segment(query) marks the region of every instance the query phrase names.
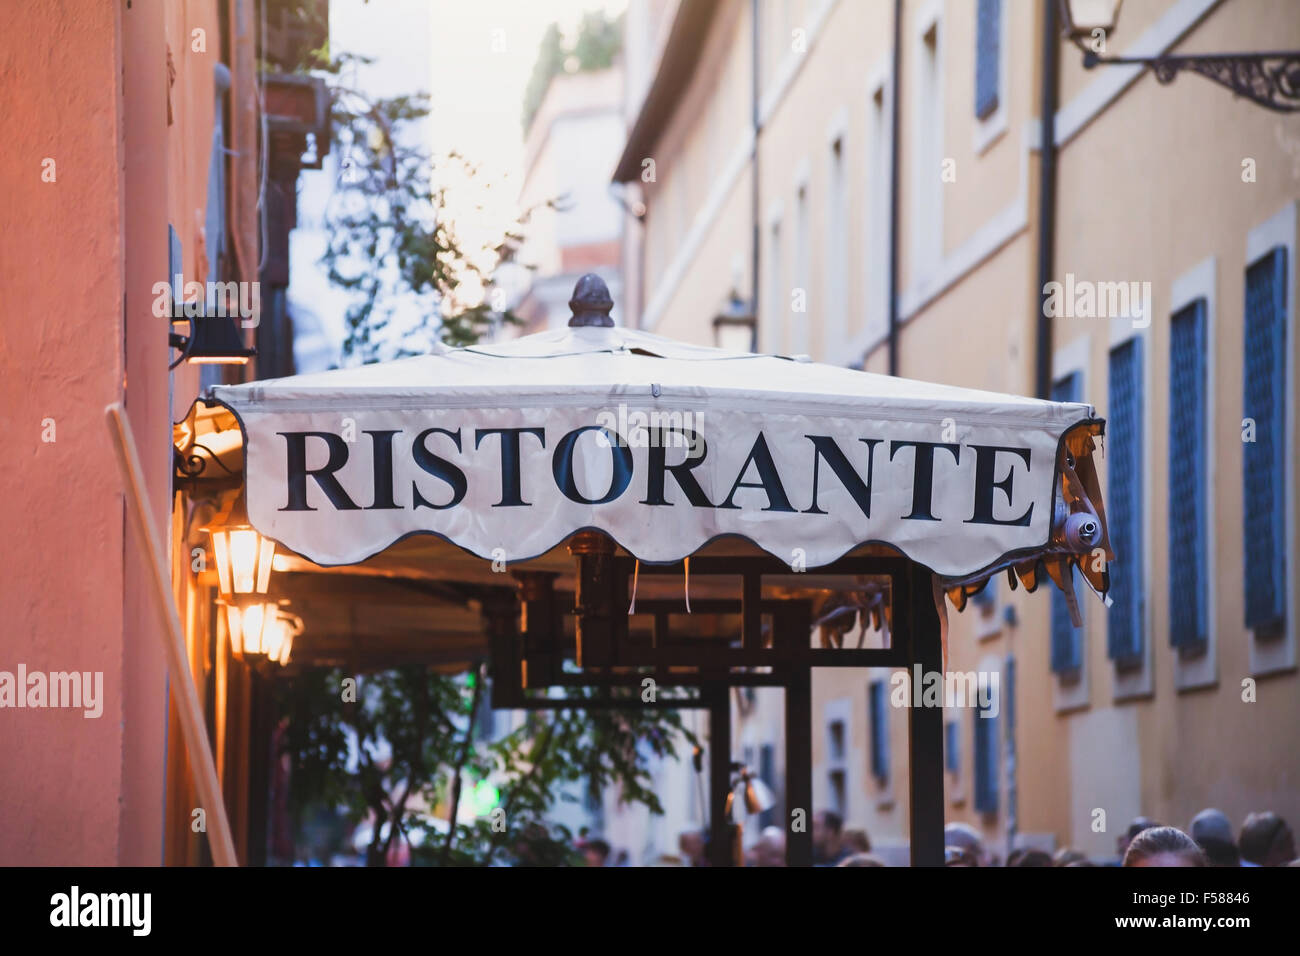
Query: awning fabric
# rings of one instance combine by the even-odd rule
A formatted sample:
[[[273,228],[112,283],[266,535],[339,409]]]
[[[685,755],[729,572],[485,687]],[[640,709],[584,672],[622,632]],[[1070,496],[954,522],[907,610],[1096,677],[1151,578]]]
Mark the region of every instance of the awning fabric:
[[[1104,587],[1104,563],[1084,561],[1095,545],[1110,558],[1091,451],[1104,426],[1092,407],[917,382],[792,359],[700,347],[622,328],[576,327],[386,363],[211,389],[211,397],[236,413],[245,437],[245,485],[249,517],[261,532],[320,565],[358,563],[410,534],[434,533],[483,558],[511,563],[541,555],[582,528],[602,530],[644,562],[676,562],[723,535],[745,537],[797,570],[825,565],[863,543],[885,544],[940,574],[949,588],[1012,565],[1037,581],[1040,558],[1058,583],[1068,560],[1096,587]],[[1101,528],[1087,548],[1066,536],[1070,513],[1091,513]]]

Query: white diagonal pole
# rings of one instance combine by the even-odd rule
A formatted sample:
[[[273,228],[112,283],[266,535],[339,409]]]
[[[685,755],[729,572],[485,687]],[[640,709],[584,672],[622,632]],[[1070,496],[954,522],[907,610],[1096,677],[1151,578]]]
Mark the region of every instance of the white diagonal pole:
[[[146,551],[153,581],[154,603],[159,616],[173,691],[176,695],[183,737],[198,794],[204,805],[210,847],[214,863],[219,866],[238,866],[230,828],[198,697],[188,666],[184,635],[162,558],[163,550],[147,501],[142,467],[129,423],[120,404],[112,402],[105,410],[108,428],[112,436],[128,500],[128,508],[135,516],[137,529]]]

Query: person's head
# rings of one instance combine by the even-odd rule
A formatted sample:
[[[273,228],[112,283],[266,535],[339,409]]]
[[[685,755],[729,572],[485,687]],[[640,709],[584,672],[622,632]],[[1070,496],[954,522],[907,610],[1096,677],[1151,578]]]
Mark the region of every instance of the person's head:
[[[604,840],[597,838],[587,840],[582,847],[583,856],[587,866],[598,867],[605,866],[611,851],[610,845]]]
[[[1205,853],[1208,865],[1222,867],[1234,867],[1239,865],[1239,854],[1234,840],[1230,823],[1226,815],[1216,809],[1205,809],[1196,815],[1191,822],[1189,834]]]
[[[1250,813],[1242,826],[1239,844],[1242,859],[1260,866],[1280,866],[1297,857],[1294,835],[1283,819],[1273,812]]]
[[[1087,861],[1086,855],[1076,849],[1068,847],[1061,847],[1054,855],[1052,859],[1052,865],[1056,867],[1064,867],[1073,864]]]
[[[971,824],[960,822],[954,822],[946,825],[944,829],[944,842],[946,848],[957,848],[963,851],[973,859],[972,863],[953,864],[982,866],[987,865],[982,839],[976,829]]]
[[[1024,867],[1052,867],[1052,857],[1043,850],[1030,848],[1015,850],[1008,858],[1007,866]]]
[[[944,863],[945,867],[979,867],[980,863],[975,853],[970,849],[949,844],[945,849]]]
[[[689,865],[702,865],[705,860],[705,838],[703,833],[696,829],[689,829],[681,833],[679,837],[679,848],[684,861]]]
[[[838,867],[884,867],[886,864],[878,858],[868,853],[862,852],[858,852],[846,857],[837,864]]]
[[[866,831],[861,829],[844,830],[842,845],[851,852],[865,854],[870,853],[871,845],[869,837]]]
[[[815,814],[813,820],[813,842],[815,855],[824,862],[837,854],[840,848],[843,825],[843,820],[838,814],[828,810],[822,810]]]
[[[785,865],[785,851],[786,847],[785,834],[779,827],[770,826],[763,829],[755,846],[754,857],[755,865],[762,867],[780,867]]]
[[[1134,819],[1125,832],[1117,838],[1118,852],[1121,859],[1125,856],[1129,844],[1137,835],[1145,830],[1157,826],[1155,822],[1143,816],[1139,816]]]
[[[1143,829],[1130,841],[1122,862],[1122,867],[1202,867],[1206,865],[1205,857],[1199,846],[1186,834],[1174,827],[1158,826]]]

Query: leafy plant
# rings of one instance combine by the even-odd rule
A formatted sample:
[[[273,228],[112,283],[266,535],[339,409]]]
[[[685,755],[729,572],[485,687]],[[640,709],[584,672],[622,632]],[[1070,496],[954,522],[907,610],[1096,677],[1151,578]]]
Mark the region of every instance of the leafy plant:
[[[341,808],[351,823],[369,820],[373,825],[366,857],[368,865],[384,865],[397,841],[421,834],[412,850],[413,862],[429,865],[556,865],[577,862],[573,832],[547,819],[557,798],[574,800],[573,789],[586,786],[593,794],[617,787],[624,803],[644,804],[653,814],[664,810],[650,787],[650,759],[676,756],[682,743],[697,743],[677,712],[639,708],[635,693],[628,693],[629,709],[532,711],[522,723],[498,739],[489,739],[478,716],[486,701],[483,668],[451,677],[424,667],[410,666],[358,677],[354,701],[342,692],[345,674],[337,669],[309,671],[277,683],[279,711],[285,722],[284,747],[290,759],[290,807],[298,821],[322,806]],[[462,801],[479,781],[500,792],[499,804],[470,823],[460,822]]]
[[[586,786],[594,793],[617,786],[624,801],[663,811],[650,787],[649,759],[675,756],[681,738],[695,742],[676,712],[640,709],[631,691],[628,710],[537,711],[500,739],[487,739],[477,715],[486,702],[483,668],[451,677],[426,667],[409,666],[357,677],[354,698],[341,691],[349,675],[337,670],[309,670],[275,684],[285,750],[290,762],[290,807],[299,825],[341,810],[351,823],[372,822],[366,864],[384,866],[397,842],[422,834],[412,861],[431,865],[558,864],[576,861],[572,832],[546,819],[558,797],[571,799],[574,786]],[[482,248],[467,247],[447,212],[450,183],[471,189],[480,171],[455,152],[434,162],[413,134],[413,126],[430,114],[426,96],[367,97],[344,81],[349,65],[370,62],[350,54],[331,60],[325,47],[311,50],[297,67],[330,73],[333,139],[342,161],[340,179],[324,215],[329,244],[323,257],[331,283],[356,294],[347,316],[345,356],[364,362],[427,352],[434,342],[471,345],[497,324],[519,320],[492,300],[492,271],[513,256],[531,209]],[[598,13],[587,17],[573,55],[563,50],[557,29],[549,32],[541,57],[558,72],[568,54],[595,68],[609,65],[619,45],[618,27]],[[459,823],[461,802],[480,781],[500,791],[499,812]],[[461,293],[467,284],[490,293],[477,300]],[[398,308],[416,321],[398,322]]]
[[[340,160],[340,178],[323,214],[328,243],[322,258],[331,283],[356,295],[346,314],[347,332],[343,347],[344,356],[365,363],[426,353],[438,341],[455,346],[472,344],[503,323],[518,323],[518,317],[504,307],[504,295],[493,295],[493,272],[511,258],[523,239],[522,228],[532,212],[528,210],[485,243],[471,245],[463,240],[447,211],[450,191],[488,189],[477,166],[455,151],[434,159],[419,138],[418,125],[431,113],[428,97],[422,94],[371,99],[341,79],[348,66],[369,63],[370,59],[348,54],[321,68],[335,76],[330,83],[332,132]]]

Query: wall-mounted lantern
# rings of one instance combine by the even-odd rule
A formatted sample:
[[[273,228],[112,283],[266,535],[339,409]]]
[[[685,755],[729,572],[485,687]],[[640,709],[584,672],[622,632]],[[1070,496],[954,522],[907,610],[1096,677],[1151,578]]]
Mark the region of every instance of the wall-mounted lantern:
[[[1286,113],[1300,111],[1300,51],[1282,51],[1217,54],[1165,55],[1151,57],[1104,57],[1105,39],[1115,28],[1122,0],[1060,0],[1063,33],[1084,51],[1083,65],[1089,69],[1102,65],[1138,65],[1150,68],[1160,84],[1169,84],[1183,71],[1194,72],[1267,109]]]
[[[257,351],[246,346],[231,314],[200,296],[185,302],[182,269],[182,246],[175,229],[168,225],[168,257],[169,279],[168,290],[155,306],[155,314],[168,317],[172,325],[188,322],[190,331],[188,336],[171,331],[168,337],[169,345],[181,353],[168,367],[173,369],[183,362],[191,364],[246,364]]]
[[[1092,37],[1098,29],[1105,35],[1109,35],[1114,29],[1122,0],[1064,0],[1061,4],[1062,26],[1066,36],[1077,41]]]
[[[235,657],[250,663],[266,661],[283,665],[288,662],[294,639],[302,630],[302,619],[289,613],[277,602],[258,600],[225,603],[227,624],[230,635],[232,652]]]
[[[222,597],[227,600],[245,596],[266,594],[275,553],[274,541],[262,535],[252,526],[247,514],[244,494],[242,490],[228,508],[217,516],[205,529],[210,535],[214,560],[217,566],[219,590]]]

